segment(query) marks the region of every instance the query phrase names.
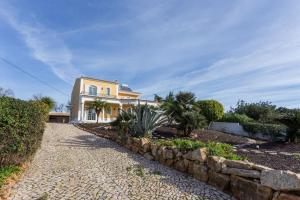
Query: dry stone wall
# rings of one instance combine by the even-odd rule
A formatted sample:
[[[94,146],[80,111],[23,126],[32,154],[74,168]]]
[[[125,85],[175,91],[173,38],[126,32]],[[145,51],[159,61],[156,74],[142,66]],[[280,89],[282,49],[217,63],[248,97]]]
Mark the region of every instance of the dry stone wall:
[[[113,140],[119,144],[134,152],[142,155],[149,160],[154,160],[182,172],[187,173],[199,180],[207,183],[233,196],[237,199],[244,200],[300,200],[300,175],[290,171],[276,170],[270,168],[245,161],[240,161],[230,160],[220,157],[208,155],[207,148],[201,148],[191,151],[181,151],[178,149],[171,147],[161,146],[154,144],[147,138],[135,138],[128,136],[120,136],[116,133],[112,132],[107,132],[107,134],[101,134],[95,131],[94,134]]]

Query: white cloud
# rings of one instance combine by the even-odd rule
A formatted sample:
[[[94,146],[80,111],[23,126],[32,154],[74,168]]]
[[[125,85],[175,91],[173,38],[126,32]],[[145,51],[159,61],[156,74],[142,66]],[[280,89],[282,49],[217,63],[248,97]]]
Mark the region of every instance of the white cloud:
[[[21,34],[27,46],[32,50],[32,54],[34,58],[40,61],[49,66],[56,75],[61,79],[67,82],[72,83],[74,80],[80,73],[72,64],[72,53],[64,43],[64,42],[56,33],[56,32],[43,27],[40,25],[34,25],[27,23],[24,19],[18,18],[17,13],[11,6],[3,3],[1,3],[0,16],[10,25],[17,31]]]

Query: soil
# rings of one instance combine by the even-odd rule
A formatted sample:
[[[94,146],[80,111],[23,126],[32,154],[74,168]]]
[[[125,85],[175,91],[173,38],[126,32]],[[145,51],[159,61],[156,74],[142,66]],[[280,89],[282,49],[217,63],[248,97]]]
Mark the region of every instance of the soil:
[[[266,166],[274,169],[283,170],[289,170],[298,173],[300,173],[300,156],[294,155],[281,155],[283,154],[272,155],[267,153],[263,153],[259,154],[252,152],[248,152],[246,153],[239,150],[237,151],[238,155],[240,155],[245,157],[251,162]]]
[[[192,133],[191,138],[203,141],[204,142],[214,141],[218,142],[227,143],[232,145],[253,144],[259,144],[262,142],[260,141],[251,139],[244,137],[234,135],[217,131],[207,130],[197,130]],[[167,127],[162,127],[157,129],[155,134],[154,135],[155,137],[160,138],[175,138],[182,137],[182,135],[178,134],[176,129],[175,128]]]

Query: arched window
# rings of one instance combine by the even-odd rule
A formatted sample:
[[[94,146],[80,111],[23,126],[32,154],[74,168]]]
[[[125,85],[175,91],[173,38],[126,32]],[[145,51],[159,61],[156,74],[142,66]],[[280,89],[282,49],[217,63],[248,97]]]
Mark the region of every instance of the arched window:
[[[97,96],[95,95],[97,95],[97,87],[93,85],[89,86],[89,95]]]
[[[111,93],[110,88],[106,88],[106,95],[109,96],[110,96],[110,91]]]

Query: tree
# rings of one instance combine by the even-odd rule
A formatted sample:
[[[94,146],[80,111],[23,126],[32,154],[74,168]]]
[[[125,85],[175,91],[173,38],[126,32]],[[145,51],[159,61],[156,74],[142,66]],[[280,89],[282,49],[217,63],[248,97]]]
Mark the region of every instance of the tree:
[[[288,127],[287,136],[287,140],[293,142],[300,138],[300,110],[298,109],[284,109],[284,112],[280,114],[277,120],[282,123]]]
[[[192,131],[201,127],[203,127],[206,125],[206,121],[205,117],[195,110],[191,111],[189,111],[183,112],[181,117],[180,118],[180,123],[178,129],[183,131],[184,136],[189,137],[192,132]]]
[[[195,100],[196,98],[194,94],[190,92],[179,92],[175,97],[171,91],[167,96],[164,102],[161,106],[170,119],[169,121],[177,125],[178,130],[184,131],[183,132],[185,136],[189,136],[192,132],[194,129],[202,127],[206,122],[205,118],[204,116],[200,114],[200,110],[199,109],[195,104]]]
[[[159,102],[159,103],[162,102],[163,98],[160,96],[156,94],[154,94],[154,101]]]
[[[100,113],[104,110],[102,109],[104,109],[108,108],[108,104],[106,102],[99,100],[95,100],[97,101],[92,102],[90,106],[90,108],[95,109],[95,110],[97,117],[97,124],[98,122]]]
[[[44,102],[42,103],[46,104],[48,107],[49,112],[50,110],[54,109],[56,103],[51,97],[38,95],[34,95],[33,98],[34,100]]]
[[[232,110],[235,113],[241,114],[245,114],[249,117],[255,120],[263,122],[273,122],[276,117],[276,106],[274,105],[272,105],[272,103],[267,101],[265,102],[261,101],[257,103],[246,103],[245,101],[241,100],[237,102],[237,107]]]
[[[10,89],[5,89],[1,87],[0,88],[0,97],[7,97],[5,96],[9,97],[13,97],[14,95],[13,91]]]
[[[224,114],[224,109],[223,105],[219,102],[215,100],[201,100],[196,103],[197,105],[200,109],[200,113],[206,117],[206,118],[209,122],[218,120],[222,118]]]

